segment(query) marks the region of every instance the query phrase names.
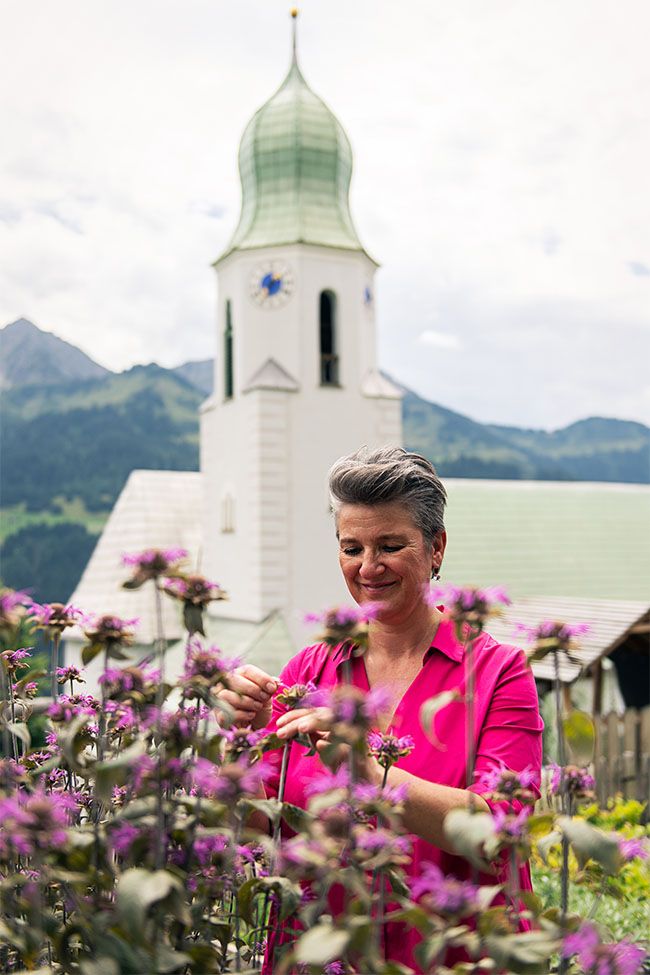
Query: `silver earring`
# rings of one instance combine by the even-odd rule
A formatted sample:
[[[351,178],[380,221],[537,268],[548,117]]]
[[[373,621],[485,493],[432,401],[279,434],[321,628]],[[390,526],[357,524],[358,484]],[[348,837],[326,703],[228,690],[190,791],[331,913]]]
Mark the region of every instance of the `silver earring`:
[[[432,571],[431,576],[432,580],[437,581],[440,579],[440,574],[437,567],[433,566],[435,567],[432,567]]]

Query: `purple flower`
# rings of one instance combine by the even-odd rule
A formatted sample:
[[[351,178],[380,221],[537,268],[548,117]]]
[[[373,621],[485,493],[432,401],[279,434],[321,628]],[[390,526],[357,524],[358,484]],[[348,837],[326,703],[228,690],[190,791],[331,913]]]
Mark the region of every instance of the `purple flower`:
[[[68,723],[75,717],[81,714],[94,714],[99,710],[100,702],[91,695],[60,695],[58,699],[50,704],[46,712],[52,721],[58,723]]]
[[[526,840],[527,832],[527,823],[531,810],[529,806],[524,806],[519,813],[509,813],[501,808],[497,808],[493,814],[493,830],[499,837],[501,841],[507,845],[516,845]]]
[[[26,766],[17,762],[12,758],[0,758],[0,784],[8,789],[14,789],[23,779],[27,771]]]
[[[409,735],[400,737],[390,734],[382,734],[375,731],[370,731],[367,740],[370,753],[376,758],[380,766],[386,769],[391,767],[402,757],[408,756],[415,747],[414,739]]]
[[[617,837],[618,840],[619,850],[624,861],[629,861],[636,858],[646,860],[650,858],[650,845],[647,838],[634,838],[626,839]]]
[[[108,614],[103,616],[86,617],[84,631],[90,646],[97,647],[108,650],[118,645],[128,646],[132,644],[134,639],[133,629],[139,622],[139,618],[124,619]]]
[[[197,836],[194,845],[194,854],[201,867],[205,867],[214,862],[221,864],[223,861],[223,853],[228,850],[229,844],[228,838],[222,834],[206,835]]]
[[[324,690],[320,690],[313,682],[310,681],[305,684],[296,684],[290,687],[282,683],[281,688],[276,697],[277,702],[287,709],[292,710],[300,708],[312,708],[325,706],[329,698],[328,692]]]
[[[393,806],[401,804],[406,799],[408,792],[408,788],[404,783],[394,787],[387,785],[381,786],[372,784],[368,782],[360,782],[354,785],[352,793],[354,800],[362,805],[371,806],[386,804]]]
[[[646,949],[624,939],[618,943],[603,943],[595,926],[588,922],[584,922],[579,929],[565,937],[561,954],[565,957],[577,955],[580,966],[586,975],[637,975],[646,956]]]
[[[29,681],[21,685],[17,683],[13,685],[14,694],[20,697],[30,699],[34,698],[38,692],[38,683],[35,681]]]
[[[327,964],[324,969],[324,975],[345,975],[346,970],[343,962],[337,960]]]
[[[336,646],[342,643],[351,643],[360,648],[367,646],[368,632],[368,623],[376,618],[382,607],[380,602],[369,602],[357,607],[336,607],[328,609],[320,613],[309,613],[303,618],[307,624],[320,624],[324,627],[319,639],[331,646]]]
[[[340,765],[335,773],[325,769],[309,778],[305,783],[304,789],[306,796],[311,797],[339,789],[347,789],[350,783],[349,772],[346,765]]]
[[[117,855],[123,857],[128,857],[135,841],[140,835],[140,830],[130,822],[126,821],[122,821],[115,827],[111,829],[109,839],[110,846]]]
[[[502,615],[501,605],[509,605],[511,601],[503,587],[496,586],[483,588],[473,587],[459,587],[451,585],[432,587],[426,586],[424,590],[424,600],[430,607],[443,607],[444,614],[453,621],[457,637],[463,643],[467,635],[465,629],[468,625],[473,630],[482,631],[488,618]]]
[[[219,583],[213,582],[198,574],[180,575],[162,580],[162,586],[165,592],[175,598],[196,606],[204,606],[212,601],[227,598]]]
[[[550,776],[549,783],[549,790],[552,795],[557,795],[561,790],[563,782],[568,793],[577,799],[592,798],[595,785],[595,781],[588,769],[570,765],[564,767],[564,773],[559,765],[552,763],[546,768]]]
[[[162,549],[149,549],[136,553],[125,553],[122,557],[122,563],[127,566],[134,566],[150,568],[156,566],[160,562],[164,562],[166,568],[175,563],[187,558],[188,554],[187,550],[179,547],[174,548]],[[166,570],[160,569],[157,574],[161,574]]]
[[[271,774],[271,770],[259,763],[252,766],[247,765],[246,757],[242,756],[238,760],[219,767],[207,759],[197,758],[191,776],[193,786],[199,793],[209,797],[214,797],[232,806],[241,797],[255,795],[263,782]]]
[[[16,621],[12,619],[16,610],[25,608],[32,604],[32,600],[27,591],[18,591],[10,589],[3,589],[0,593],[0,625],[8,622],[14,625]]]
[[[23,648],[12,651],[7,650],[0,653],[0,658],[3,662],[9,674],[13,675],[17,670],[29,667],[29,664],[25,661],[33,655],[29,651],[33,648]]]
[[[241,663],[240,658],[231,658],[224,656],[221,650],[216,646],[204,647],[197,637],[189,641],[184,664],[184,680],[192,682],[196,677],[209,686],[219,683],[226,683],[227,675],[233,672]],[[186,688],[186,696],[192,696],[188,694]]]
[[[56,602],[43,604],[31,603],[29,610],[29,615],[36,624],[38,628],[55,632],[61,633],[67,628],[84,619],[84,613],[77,607],[70,604],[66,605]]]
[[[479,909],[479,887],[469,882],[459,880],[451,876],[446,876],[437,865],[430,863],[423,863],[419,875],[412,880],[411,885],[412,896],[414,900],[421,900],[434,912],[445,916],[460,917],[476,913]]]
[[[56,676],[58,683],[63,684],[67,681],[83,683],[85,680],[80,669],[73,665],[65,667],[60,667],[56,669]]]
[[[569,624],[559,621],[545,620],[535,627],[519,623],[514,624],[514,632],[525,639],[533,648],[528,657],[530,662],[538,661],[544,658],[548,653],[564,653],[573,663],[581,663],[573,654],[578,645],[576,638],[590,631],[590,627],[587,623]]]
[[[5,859],[16,855],[31,856],[37,851],[49,852],[66,845],[69,814],[75,803],[70,796],[60,792],[46,793],[41,789],[37,789],[30,793],[20,789],[10,797],[0,800],[0,859]]]
[[[518,772],[511,770],[502,763],[499,765],[495,765],[480,774],[478,778],[478,784],[489,794],[497,800],[518,800],[529,803],[535,803],[536,795],[531,787],[535,788],[540,778],[533,768],[527,767]]]

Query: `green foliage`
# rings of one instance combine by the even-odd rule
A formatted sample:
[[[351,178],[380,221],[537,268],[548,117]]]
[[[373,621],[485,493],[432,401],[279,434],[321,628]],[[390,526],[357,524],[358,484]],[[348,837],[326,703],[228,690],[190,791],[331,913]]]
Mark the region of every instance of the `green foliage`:
[[[15,589],[29,589],[33,598],[40,602],[66,601],[74,589],[96,543],[96,536],[91,535],[83,526],[71,522],[52,525],[35,525],[23,529],[7,538],[0,549],[2,564],[3,582]]]

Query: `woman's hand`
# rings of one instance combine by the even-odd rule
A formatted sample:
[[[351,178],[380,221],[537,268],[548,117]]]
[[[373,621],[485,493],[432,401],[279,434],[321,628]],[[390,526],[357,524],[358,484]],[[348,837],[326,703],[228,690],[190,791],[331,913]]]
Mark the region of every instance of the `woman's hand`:
[[[234,723],[238,726],[251,726],[256,730],[265,727],[272,718],[272,698],[278,687],[278,681],[262,670],[248,663],[232,672],[229,679],[231,688],[219,691],[218,696],[232,707],[234,712]]]
[[[287,740],[299,734],[304,734],[317,741],[328,736],[331,725],[332,713],[328,707],[317,707],[315,708],[297,708],[286,712],[279,717],[277,723],[277,736],[283,740]]]

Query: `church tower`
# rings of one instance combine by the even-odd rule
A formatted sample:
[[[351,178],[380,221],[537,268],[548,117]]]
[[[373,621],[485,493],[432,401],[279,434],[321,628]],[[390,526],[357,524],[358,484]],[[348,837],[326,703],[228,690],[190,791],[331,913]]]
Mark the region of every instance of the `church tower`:
[[[239,153],[242,198],[240,220],[227,248],[214,264],[218,277],[217,351],[213,394],[201,411],[201,465],[204,498],[202,570],[229,591],[229,602],[218,604],[218,615],[257,622],[280,610],[297,638],[301,613],[349,599],[339,574],[333,524],[329,513],[326,480],[329,467],[340,456],[364,445],[401,444],[401,393],[377,370],[374,281],[377,265],[360,244],[348,207],[353,155],[345,131],[327,106],[307,85],[296,59],[296,19],[293,11],[293,54],[288,74],[276,93],[256,112],[243,133]]]

